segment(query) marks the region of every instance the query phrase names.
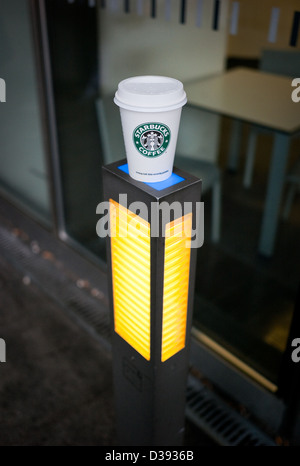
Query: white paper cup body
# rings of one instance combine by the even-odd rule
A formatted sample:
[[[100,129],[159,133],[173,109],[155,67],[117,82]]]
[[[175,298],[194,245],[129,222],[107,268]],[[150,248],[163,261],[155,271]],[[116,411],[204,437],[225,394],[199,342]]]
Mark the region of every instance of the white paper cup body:
[[[135,180],[147,182],[157,182],[165,180],[170,177],[172,173],[182,107],[186,102],[186,97],[181,83],[171,78],[159,77],[141,77],[131,78],[120,83],[114,102],[120,107],[120,111],[125,148],[129,171],[129,175]],[[130,96],[131,87],[128,92],[122,93],[122,84],[130,85],[142,82],[141,90],[137,85],[137,93],[134,89]],[[168,87],[168,83],[171,83],[171,92]],[[160,82],[162,85],[160,90]]]
[[[133,179],[146,182],[155,182],[162,181],[170,177],[172,173],[179,127],[182,107],[167,112],[153,113],[142,113],[126,109],[120,108],[121,119],[127,160],[128,164],[129,174]],[[164,139],[163,144],[156,140],[158,134],[162,134]],[[154,133],[154,139],[150,134]]]

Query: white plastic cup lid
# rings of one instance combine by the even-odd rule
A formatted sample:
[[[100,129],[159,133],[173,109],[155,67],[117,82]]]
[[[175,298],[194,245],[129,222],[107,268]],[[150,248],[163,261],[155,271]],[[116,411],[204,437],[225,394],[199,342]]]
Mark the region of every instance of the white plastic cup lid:
[[[145,112],[166,111],[176,109],[183,106],[187,101],[186,94],[183,88],[183,84],[178,80],[173,78],[161,76],[136,76],[121,81],[118,85],[118,89],[115,94],[114,102],[120,107],[129,110]]]

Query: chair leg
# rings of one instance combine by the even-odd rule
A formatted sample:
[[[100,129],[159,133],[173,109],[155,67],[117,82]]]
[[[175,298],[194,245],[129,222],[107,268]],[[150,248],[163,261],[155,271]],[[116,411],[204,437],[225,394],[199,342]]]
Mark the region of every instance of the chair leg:
[[[212,242],[216,243],[219,242],[220,238],[221,222],[221,183],[219,180],[214,183],[212,190]]]
[[[289,189],[287,194],[283,209],[283,213],[282,216],[284,220],[287,220],[289,216],[293,200],[296,193],[298,187],[296,184],[292,184]]]
[[[257,132],[253,127],[250,132],[247,151],[246,158],[246,164],[245,168],[243,184],[245,188],[249,188],[251,186],[252,180],[254,163],[256,147]]]
[[[242,122],[239,120],[233,120],[233,123],[231,133],[230,141],[229,154],[227,166],[228,170],[232,172],[236,172],[237,171],[239,155],[240,155],[240,149],[242,130]]]

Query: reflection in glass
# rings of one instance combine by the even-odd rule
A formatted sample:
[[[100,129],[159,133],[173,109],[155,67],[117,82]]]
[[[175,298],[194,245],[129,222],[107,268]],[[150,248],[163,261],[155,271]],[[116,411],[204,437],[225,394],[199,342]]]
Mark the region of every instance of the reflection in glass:
[[[44,143],[42,133],[42,124],[38,93],[38,86],[32,37],[32,28],[28,2],[24,0],[2,0],[1,5],[0,30],[0,74],[6,85],[6,101],[0,103],[0,138],[1,142],[0,161],[1,168],[0,175],[0,186],[7,196],[46,223],[50,223],[50,208]]]
[[[56,116],[61,175],[62,181],[64,220],[67,235],[102,259],[105,257],[104,241],[96,235],[96,208],[102,197],[101,168],[102,164],[100,142],[98,131],[95,101],[98,94],[97,24],[96,7],[84,1],[71,3],[55,0],[48,0],[46,4],[51,64],[52,68],[53,86]]]

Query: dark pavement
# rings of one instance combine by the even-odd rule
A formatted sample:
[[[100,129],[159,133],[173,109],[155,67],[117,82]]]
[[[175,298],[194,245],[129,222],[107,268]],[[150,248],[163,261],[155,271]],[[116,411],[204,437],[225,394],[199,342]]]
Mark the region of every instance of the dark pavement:
[[[0,446],[91,446],[112,445],[115,439],[110,356],[99,342],[75,322],[33,283],[28,276],[23,276],[1,257],[0,262],[0,296],[1,300],[0,335],[6,342],[6,362],[0,364],[1,375],[0,380]]]

